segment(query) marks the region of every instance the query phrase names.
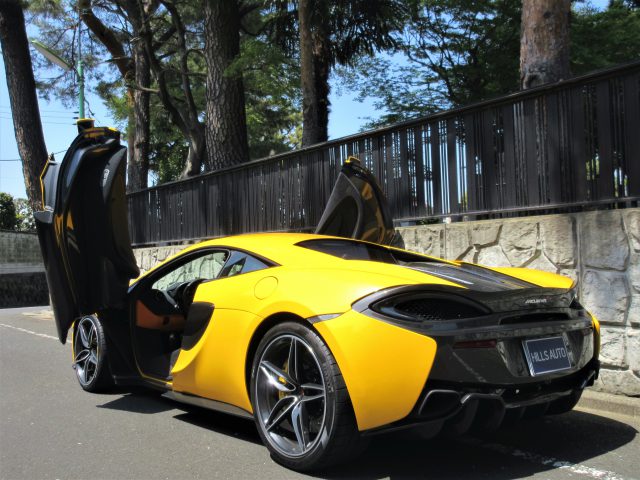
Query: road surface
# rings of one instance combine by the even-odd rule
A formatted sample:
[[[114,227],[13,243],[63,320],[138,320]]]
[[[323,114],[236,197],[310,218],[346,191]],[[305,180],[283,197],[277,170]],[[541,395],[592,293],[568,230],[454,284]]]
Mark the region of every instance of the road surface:
[[[70,346],[58,343],[54,323],[45,307],[0,310],[0,479],[206,479],[226,478],[269,479],[300,478],[305,476],[283,468],[272,461],[262,445],[252,422],[176,403],[153,393],[118,393],[102,395],[84,393],[78,386],[71,365]],[[640,423],[630,417],[605,415],[598,412],[578,410],[567,414],[521,423],[516,427],[483,437],[468,436],[453,440],[424,441],[409,435],[376,437],[363,455],[350,463],[315,475],[321,478],[394,478],[467,479],[485,478],[497,480],[522,478],[549,479],[640,479]]]

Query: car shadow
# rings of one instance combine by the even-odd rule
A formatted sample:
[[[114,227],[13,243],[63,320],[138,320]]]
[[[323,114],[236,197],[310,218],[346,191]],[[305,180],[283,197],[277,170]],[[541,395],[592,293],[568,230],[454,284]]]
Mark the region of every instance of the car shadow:
[[[225,435],[232,436],[239,439],[256,444],[262,444],[255,425],[251,419],[246,419],[227,414],[215,412],[194,406],[179,405],[175,407],[184,410],[184,413],[175,415],[174,418],[191,424],[195,426],[209,430]]]
[[[316,474],[318,478],[336,479],[347,478],[413,478],[448,479],[473,478],[508,479],[521,478],[577,464],[588,464],[590,460],[632,442],[638,433],[634,427],[625,423],[595,414],[578,411],[574,411],[561,415],[544,417],[536,420],[522,421],[513,427],[501,429],[494,433],[477,436],[466,435],[455,439],[437,438],[427,441],[410,432],[401,432],[372,438],[369,448],[358,458],[348,463]]]
[[[154,414],[167,411],[176,408],[174,404],[158,394],[158,393],[146,390],[144,391],[129,391],[111,392],[120,396],[96,407],[100,408],[124,411],[133,413],[148,414]]]
[[[512,427],[503,428],[494,433],[475,436],[467,435],[457,438],[438,437],[426,441],[411,431],[406,431],[370,437],[370,443],[364,453],[348,462],[323,471],[312,473],[313,477],[331,479],[354,478],[418,478],[443,479],[486,478],[504,480],[526,477],[578,464],[589,465],[590,460],[622,447],[634,440],[638,434],[636,428],[624,422],[592,413],[576,410],[565,414],[521,421]],[[249,420],[173,401],[153,393],[127,393],[98,407],[122,410],[137,413],[150,414],[179,409],[182,413],[174,414],[174,419],[224,435],[256,444],[262,444],[254,423]]]

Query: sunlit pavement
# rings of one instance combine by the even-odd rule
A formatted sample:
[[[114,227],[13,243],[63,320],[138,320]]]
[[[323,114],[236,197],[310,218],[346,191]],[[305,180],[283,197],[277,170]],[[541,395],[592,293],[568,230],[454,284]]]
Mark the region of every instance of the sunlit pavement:
[[[58,343],[55,326],[47,307],[0,310],[0,479],[106,479],[275,478],[295,478],[304,476],[285,469],[273,462],[260,442],[252,422],[175,403],[154,393],[119,393],[100,395],[84,393],[77,384],[71,365],[70,346]],[[466,436],[455,440],[440,439],[429,441],[407,434],[374,438],[365,454],[350,463],[315,475],[324,478],[476,478],[507,479],[531,477],[541,479],[627,479],[640,477],[640,421],[635,417],[579,409],[568,414],[520,423],[516,427],[483,437]]]

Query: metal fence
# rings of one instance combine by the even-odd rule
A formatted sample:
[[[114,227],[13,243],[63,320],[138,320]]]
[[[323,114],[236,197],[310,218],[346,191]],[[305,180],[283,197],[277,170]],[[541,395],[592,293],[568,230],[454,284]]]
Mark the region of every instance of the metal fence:
[[[350,155],[355,155],[375,174],[387,196],[396,222],[409,222],[450,217],[454,220],[577,210],[598,207],[637,206],[640,198],[640,61],[611,69],[376,130],[343,138],[234,167],[132,193],[128,197],[132,241],[134,245],[166,243],[254,231],[311,230],[318,222],[342,163]]]

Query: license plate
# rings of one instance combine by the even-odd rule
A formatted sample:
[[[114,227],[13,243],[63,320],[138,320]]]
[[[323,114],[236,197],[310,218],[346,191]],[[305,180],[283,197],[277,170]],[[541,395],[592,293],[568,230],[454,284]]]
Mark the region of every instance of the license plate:
[[[562,336],[524,340],[523,345],[525,354],[529,367],[531,375],[534,376],[565,370],[571,368],[571,363],[568,354],[566,345]]]

